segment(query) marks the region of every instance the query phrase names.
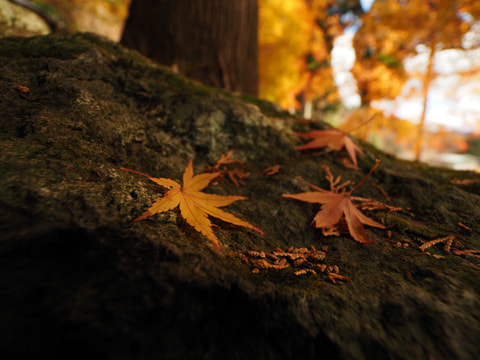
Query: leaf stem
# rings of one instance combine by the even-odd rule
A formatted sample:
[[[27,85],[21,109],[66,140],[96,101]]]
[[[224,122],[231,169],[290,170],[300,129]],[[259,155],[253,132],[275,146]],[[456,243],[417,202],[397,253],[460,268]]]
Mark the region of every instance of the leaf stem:
[[[134,170],[122,167],[119,169],[121,170],[134,173],[144,176],[150,179],[152,179],[152,177],[144,173]]]
[[[380,159],[376,159],[376,162],[373,167],[365,177],[360,181],[349,191],[348,195],[349,195],[361,185],[375,170],[378,166],[381,160]]]
[[[300,180],[312,188],[318,191],[323,192],[327,192],[327,190],[321,188],[309,183],[306,181],[300,176]]]

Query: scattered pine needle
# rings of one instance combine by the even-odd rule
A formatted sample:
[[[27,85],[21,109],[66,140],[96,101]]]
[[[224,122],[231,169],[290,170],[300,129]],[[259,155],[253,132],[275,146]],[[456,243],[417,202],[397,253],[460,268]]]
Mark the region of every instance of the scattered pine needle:
[[[348,282],[352,279],[346,276],[341,275],[334,273],[328,273],[327,276],[328,276],[327,278],[331,283],[336,284],[336,280],[341,280],[339,281]]]
[[[359,207],[363,210],[385,210],[389,212],[394,212],[403,211],[403,209],[404,208],[391,206],[375,200],[361,197],[357,197],[353,196],[351,197],[353,201],[358,201],[360,202]]]
[[[283,271],[293,267],[293,274],[297,276],[306,275],[320,276],[320,272],[326,274],[326,280],[334,284],[352,281],[350,277],[344,276],[339,274],[340,270],[338,266],[334,265],[327,266],[323,262],[326,256],[327,246],[322,247],[322,250],[318,250],[312,245],[307,247],[296,248],[292,246],[285,251],[279,248],[269,252],[250,250],[243,253],[231,252],[231,255],[240,257],[241,261],[252,268],[251,273],[258,274],[263,270]]]
[[[456,255],[466,255],[473,256],[479,258],[480,258],[480,250],[471,249],[469,250],[455,250],[452,252]]]
[[[469,231],[473,231],[471,230],[473,229],[464,224],[460,222],[458,222],[457,225]]]
[[[432,240],[425,243],[421,246],[420,247],[419,246],[420,250],[424,251],[429,248],[437,244],[442,242],[446,242],[446,244],[444,250],[448,252],[450,251],[450,248],[452,243],[455,238],[453,235],[451,235],[446,237]]]

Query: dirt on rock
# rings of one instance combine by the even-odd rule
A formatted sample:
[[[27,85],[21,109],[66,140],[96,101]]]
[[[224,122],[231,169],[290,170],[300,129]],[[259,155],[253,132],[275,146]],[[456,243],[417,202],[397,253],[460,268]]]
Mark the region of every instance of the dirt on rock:
[[[77,359],[96,356],[106,359],[202,358],[255,359],[327,358],[336,359],[476,359],[480,350],[480,230],[480,175],[434,168],[418,163],[403,162],[359,142],[365,153],[356,170],[345,166],[346,151],[297,151],[294,146],[303,142],[292,132],[326,128],[322,122],[311,123],[279,111],[274,104],[213,89],[182,77],[132,51],[91,34],[0,39],[0,305],[0,352],[9,359]],[[237,162],[225,166],[224,176],[206,188],[205,192],[248,197],[223,209],[263,230],[265,235],[211,218],[222,249],[218,254],[204,236],[188,225],[177,208],[138,222],[133,221],[167,190],[141,176],[120,170],[124,167],[180,182],[186,165],[193,158],[195,175],[214,165],[228,151]],[[376,242],[362,245],[340,228],[340,234],[327,236],[310,224],[320,206],[281,197],[310,190],[306,182],[330,190],[325,165],[333,175],[357,184],[380,158],[378,170],[352,195],[375,200],[399,209],[362,210],[388,229],[366,227],[367,238]],[[236,168],[249,175],[238,186],[226,170]],[[264,170],[277,164],[279,171],[267,177]]]

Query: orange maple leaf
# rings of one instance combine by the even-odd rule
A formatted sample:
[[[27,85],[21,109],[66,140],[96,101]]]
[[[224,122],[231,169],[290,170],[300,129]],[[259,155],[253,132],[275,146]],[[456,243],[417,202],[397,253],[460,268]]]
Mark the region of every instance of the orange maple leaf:
[[[294,132],[295,135],[301,137],[314,139],[305,145],[296,146],[296,150],[312,149],[327,146],[332,149],[338,151],[345,147],[354,165],[357,166],[356,152],[363,156],[364,153],[345,132],[335,129],[330,129],[326,130],[312,130],[305,133],[298,133]]]
[[[218,240],[211,227],[212,225],[207,215],[209,215],[233,224],[250,228],[262,234],[264,234],[261,230],[247,222],[238,218],[233,215],[217,208],[228,205],[239,200],[245,200],[247,197],[239,196],[226,196],[199,192],[203,189],[215,178],[221,173],[206,173],[193,176],[193,161],[191,159],[187,166],[183,175],[183,186],[173,180],[165,178],[155,178],[137,171],[124,168],[120,169],[139,174],[164,187],[169,189],[162,198],[156,200],[150,208],[134,221],[139,221],[149,217],[155,214],[167,211],[179,206],[182,217],[193,227],[207,237],[212,243],[215,249],[220,253],[220,246]]]
[[[307,192],[296,194],[283,194],[282,197],[291,198],[311,203],[318,203],[323,204],[320,211],[316,214],[311,224],[318,228],[329,228],[337,224],[344,215],[351,236],[357,241],[363,243],[373,243],[374,241],[367,241],[363,224],[383,229],[385,229],[385,226],[366,216],[359,210],[355,206],[351,200],[351,193],[378,167],[379,159],[368,174],[351,190],[347,193],[336,193],[322,189],[313,185],[309,185],[318,191]]]

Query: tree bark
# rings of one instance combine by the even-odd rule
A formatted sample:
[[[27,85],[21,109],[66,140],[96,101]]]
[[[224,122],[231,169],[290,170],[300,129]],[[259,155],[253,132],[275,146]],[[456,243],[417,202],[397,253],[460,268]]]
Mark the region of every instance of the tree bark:
[[[233,1],[217,0],[133,0],[130,7],[130,14],[126,23],[121,43],[131,48],[136,49],[146,56],[166,65],[178,68],[180,73],[209,85],[231,91],[236,91],[255,96],[257,92],[258,77],[257,62],[258,52],[257,48],[258,16],[257,0],[237,0]]]

